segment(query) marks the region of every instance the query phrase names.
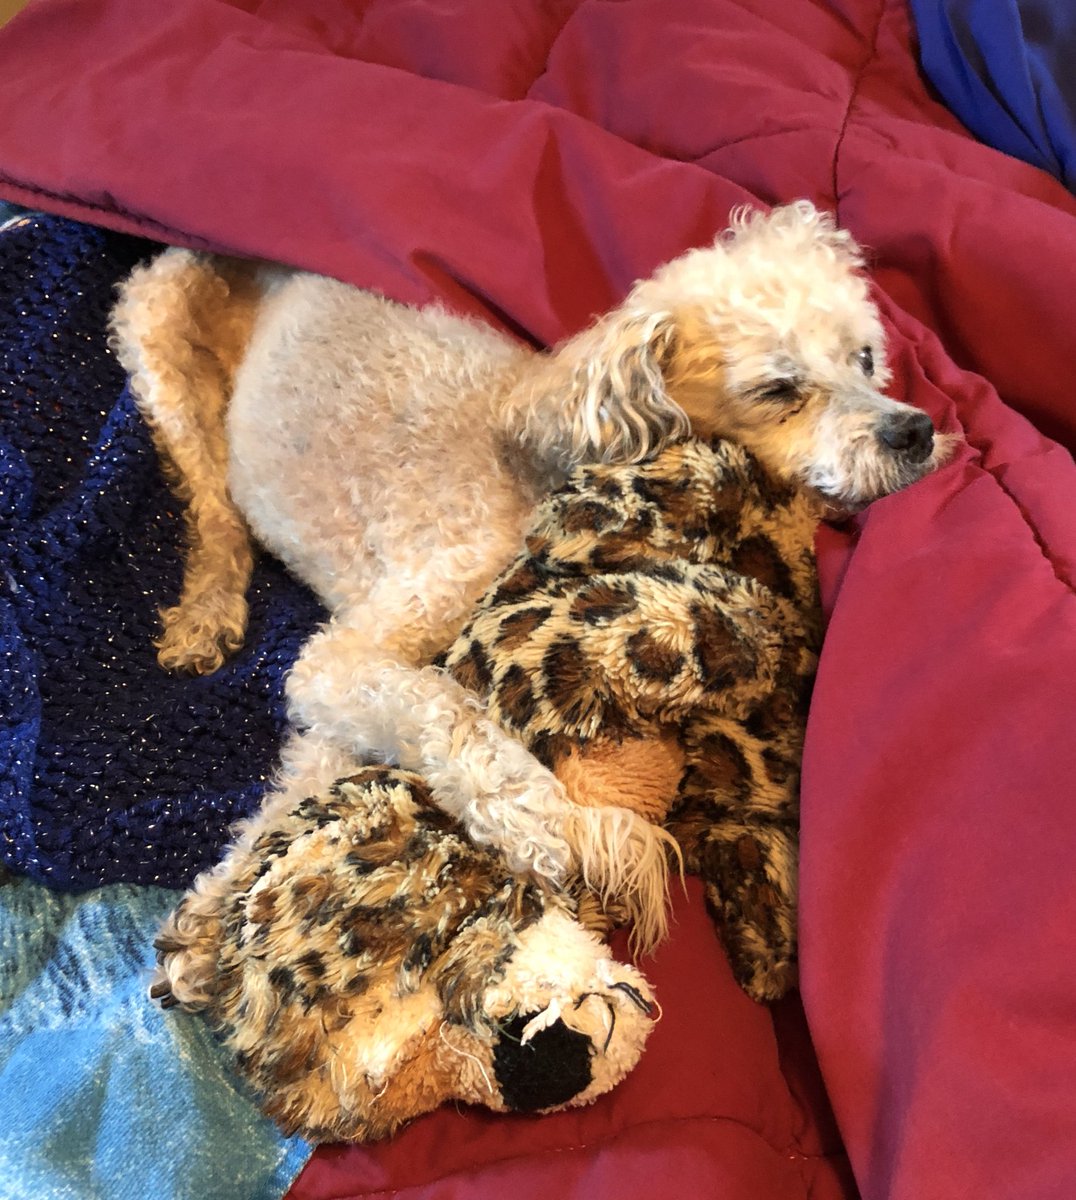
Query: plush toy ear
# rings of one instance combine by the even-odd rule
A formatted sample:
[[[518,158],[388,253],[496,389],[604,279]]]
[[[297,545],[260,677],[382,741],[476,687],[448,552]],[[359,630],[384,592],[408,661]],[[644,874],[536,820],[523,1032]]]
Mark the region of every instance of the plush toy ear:
[[[678,790],[686,759],[678,737],[673,732],[649,731],[645,734],[597,735],[580,745],[569,742],[566,753],[554,761],[553,770],[575,803],[591,807],[616,804],[635,812],[656,825],[663,821]]]

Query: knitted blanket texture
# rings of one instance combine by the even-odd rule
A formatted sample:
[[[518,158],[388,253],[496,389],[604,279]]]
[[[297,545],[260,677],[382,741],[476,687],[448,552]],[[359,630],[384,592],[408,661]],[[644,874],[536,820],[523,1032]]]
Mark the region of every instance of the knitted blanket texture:
[[[115,285],[138,260],[157,249],[150,243],[48,216],[30,214],[10,223],[0,234],[0,864],[58,889],[77,890],[118,882],[181,887],[218,858],[230,825],[258,805],[274,763],[284,720],[282,683],[300,645],[323,614],[311,594],[268,558],[259,562],[250,595],[251,619],[247,645],[224,669],[209,678],[173,678],[157,667],[153,645],[159,608],[178,596],[183,529],[178,507],[163,481],[149,434],[126,388],[125,375],[105,343]]]

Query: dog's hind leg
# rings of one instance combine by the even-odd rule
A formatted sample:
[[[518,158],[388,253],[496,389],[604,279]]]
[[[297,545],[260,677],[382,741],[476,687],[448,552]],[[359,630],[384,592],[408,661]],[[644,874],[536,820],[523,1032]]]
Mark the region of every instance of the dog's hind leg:
[[[218,668],[243,642],[247,616],[246,594],[252,567],[252,547],[246,524],[228,495],[225,414],[234,375],[248,339],[256,308],[253,275],[240,264],[184,250],[169,250],[146,266],[137,269],[123,286],[112,319],[111,345],[131,377],[132,392],[151,429],[174,491],[184,503],[188,537],[182,590],[178,605],[161,610],[163,630],[157,644],[159,661],[165,669],[205,674]]]

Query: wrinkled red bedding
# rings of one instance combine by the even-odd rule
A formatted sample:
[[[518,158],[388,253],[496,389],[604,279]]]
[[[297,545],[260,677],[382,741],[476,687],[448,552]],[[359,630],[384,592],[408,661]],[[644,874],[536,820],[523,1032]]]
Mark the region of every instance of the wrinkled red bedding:
[[[292,1189],[293,1200],[399,1195],[414,1199],[667,1197],[794,1198],[1069,1200],[1076,1194],[1076,737],[1076,504],[1073,288],[1076,284],[1076,201],[1052,178],[976,143],[930,95],[918,72],[905,0],[584,0],[536,5],[520,0],[189,0],[173,7],[132,0],[40,0],[0,34],[0,196],[153,238],[285,260],[416,302],[435,297],[541,343],[557,340],[618,299],[633,279],[724,226],[730,205],[812,197],[869,245],[892,343],[896,393],[967,437],[950,467],[818,540],[829,626],[809,727],[803,785],[802,995],[770,1013],[735,989],[696,892],[678,902],[676,934],[651,966],[665,1012],[639,1069],[613,1094],[588,1111],[529,1120],[446,1111],[420,1121],[387,1147],[321,1149]]]

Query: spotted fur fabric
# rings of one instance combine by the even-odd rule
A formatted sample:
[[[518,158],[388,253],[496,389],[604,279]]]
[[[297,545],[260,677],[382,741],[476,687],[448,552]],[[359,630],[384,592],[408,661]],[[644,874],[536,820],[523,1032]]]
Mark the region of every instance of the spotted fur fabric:
[[[638,466],[587,466],[541,507],[523,552],[492,588],[443,661],[459,680],[487,698],[491,714],[573,787],[564,766],[582,754],[585,769],[570,773],[575,786],[585,786],[587,754],[601,764],[606,803],[635,788],[633,744],[663,738],[681,752],[660,814],[682,848],[688,869],[701,875],[738,981],[756,999],[778,998],[794,979],[797,869],[798,783],[807,705],[821,631],[812,537],[820,515],[808,496],[775,484],[743,449],[728,442],[685,442]],[[625,769],[610,776],[608,763],[622,752]]]
[[[588,1102],[613,1086],[635,1065],[653,1024],[650,988],[638,970],[614,960],[606,946],[577,922],[572,898],[551,894],[512,874],[497,851],[477,847],[433,803],[423,779],[406,771],[375,765],[298,804],[271,804],[252,821],[217,869],[200,877],[157,937],[160,973],[151,993],[165,1005],[202,1013],[235,1053],[236,1064],[282,1129],[313,1141],[372,1140],[386,1136],[415,1116],[454,1098],[503,1111],[541,1111]]]

